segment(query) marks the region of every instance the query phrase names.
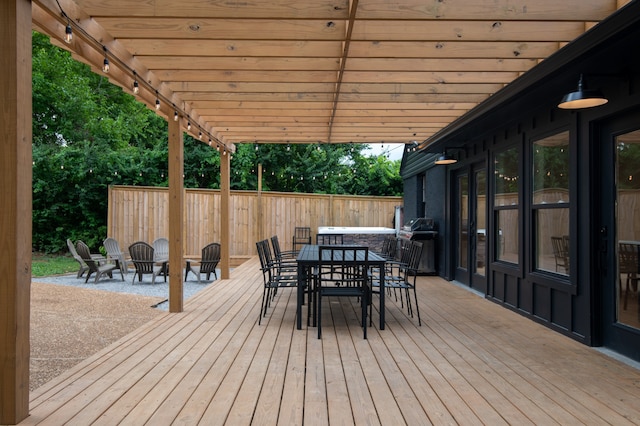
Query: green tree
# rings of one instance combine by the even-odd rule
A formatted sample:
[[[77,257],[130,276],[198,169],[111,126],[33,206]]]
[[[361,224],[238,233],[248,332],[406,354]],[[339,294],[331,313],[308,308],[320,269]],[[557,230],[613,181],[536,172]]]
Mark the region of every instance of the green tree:
[[[95,251],[106,236],[108,185],[168,186],[167,123],[153,111],[85,65],[74,60],[69,53],[51,44],[46,36],[33,32],[33,243],[35,251],[56,252],[66,250],[66,239],[82,239]],[[399,173],[400,162],[381,157],[373,158],[365,155],[366,146],[357,144],[340,145],[328,144],[261,145],[239,144],[231,162],[231,189],[256,190],[258,163],[263,165],[263,190],[268,191],[377,195],[402,195],[402,183]],[[220,152],[205,143],[186,135],[184,139],[184,185],[191,188],[220,188]]]

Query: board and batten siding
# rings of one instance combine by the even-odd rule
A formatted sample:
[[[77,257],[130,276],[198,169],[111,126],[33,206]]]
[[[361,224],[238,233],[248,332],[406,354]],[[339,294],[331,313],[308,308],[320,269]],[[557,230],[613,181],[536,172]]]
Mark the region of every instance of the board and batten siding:
[[[231,236],[230,253],[232,265],[237,265],[255,254],[255,242],[277,234],[283,250],[290,250],[294,227],[299,226],[310,226],[314,238],[318,226],[346,226],[393,227],[394,207],[403,204],[403,197],[382,197],[247,191],[231,191],[231,222],[230,226]],[[109,190],[108,223],[108,235],[118,240],[122,249],[126,251],[133,242],[142,240],[151,243],[158,237],[168,237],[168,188],[154,187],[111,186]],[[185,189],[184,236],[184,252],[186,257],[197,257],[206,244],[219,241],[220,191],[205,189]]]

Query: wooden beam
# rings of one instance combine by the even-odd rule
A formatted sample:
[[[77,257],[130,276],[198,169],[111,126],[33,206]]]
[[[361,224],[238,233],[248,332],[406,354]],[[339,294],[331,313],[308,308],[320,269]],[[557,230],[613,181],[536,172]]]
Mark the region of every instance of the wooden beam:
[[[184,211],[184,190],[183,186],[184,154],[183,133],[179,122],[172,119],[168,121],[169,150],[168,155],[169,187],[169,272],[170,279],[169,290],[169,311],[175,313],[183,311],[183,283],[182,278],[184,251],[183,237]]]
[[[16,424],[29,415],[30,304],[32,232],[32,91],[31,81],[32,71],[31,46],[31,2],[27,0],[7,0],[0,2],[0,24],[3,30],[0,40],[0,70],[0,90],[3,95],[3,107],[0,116],[0,152],[0,204],[2,208],[2,219],[0,223],[0,245],[2,252],[0,267],[2,274],[0,278],[0,424]]]

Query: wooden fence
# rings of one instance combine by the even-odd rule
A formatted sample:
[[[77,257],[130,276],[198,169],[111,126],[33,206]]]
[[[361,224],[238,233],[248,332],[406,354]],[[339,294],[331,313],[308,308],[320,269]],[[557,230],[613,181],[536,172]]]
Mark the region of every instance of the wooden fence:
[[[318,226],[342,226],[393,227],[394,207],[403,203],[403,197],[376,197],[246,191],[231,191],[230,204],[230,253],[232,265],[237,265],[255,254],[255,242],[278,234],[282,249],[290,249],[294,226],[310,226],[314,236]],[[151,243],[155,238],[168,236],[168,211],[169,197],[167,188],[149,187],[113,186],[109,188],[108,235],[118,240],[124,251],[133,242],[141,240]],[[220,190],[185,189],[184,204],[184,253],[188,256],[199,256],[201,248],[208,243],[220,241]]]

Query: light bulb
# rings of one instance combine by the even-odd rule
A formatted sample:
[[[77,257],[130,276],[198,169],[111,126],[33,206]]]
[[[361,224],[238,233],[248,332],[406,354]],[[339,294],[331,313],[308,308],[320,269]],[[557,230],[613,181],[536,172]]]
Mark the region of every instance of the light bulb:
[[[73,33],[72,28],[69,23],[68,23],[65,30],[65,35],[64,40],[67,44],[71,43],[71,42],[73,38]]]
[[[105,56],[103,63],[103,65],[102,69],[104,73],[109,73],[110,69],[110,64],[108,58]]]
[[[202,132],[200,131],[198,135],[198,137],[201,141],[202,137]]]
[[[178,121],[179,119],[179,115],[177,111],[178,110],[174,110],[174,121]]]
[[[139,93],[139,84],[137,80],[134,80],[133,84],[133,88],[132,90],[134,95],[140,94]]]
[[[191,128],[191,124],[189,120],[188,122],[187,126],[187,130],[189,130],[190,132]]]
[[[158,110],[160,109],[160,101],[157,97],[155,103],[155,109]]]

